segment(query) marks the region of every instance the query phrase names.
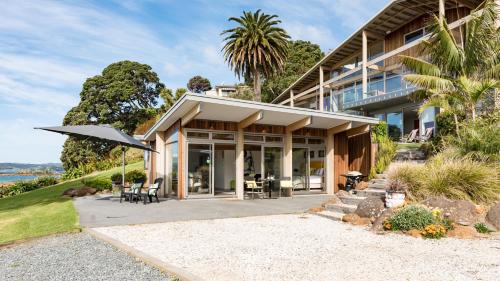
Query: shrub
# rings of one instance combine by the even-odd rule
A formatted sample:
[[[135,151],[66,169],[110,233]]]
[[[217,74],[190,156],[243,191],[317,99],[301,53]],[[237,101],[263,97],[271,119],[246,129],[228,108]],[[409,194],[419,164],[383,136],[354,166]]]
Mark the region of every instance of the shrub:
[[[389,228],[392,230],[400,230],[407,231],[413,229],[424,230],[425,227],[436,222],[435,218],[430,210],[422,206],[414,205],[407,205],[398,210],[394,215],[387,220],[391,227]]]
[[[112,188],[112,184],[110,180],[102,179],[83,179],[82,182],[85,185],[96,189],[99,191],[107,190],[111,190]]]
[[[122,173],[114,173],[111,177],[111,181],[117,183],[121,183],[122,181]]]
[[[481,223],[476,223],[474,226],[477,232],[480,233],[487,233],[491,232],[486,225],[487,224]]]
[[[144,182],[147,178],[145,172],[137,170],[133,170],[128,172],[125,174],[125,181],[131,183],[142,181]]]
[[[58,181],[56,177],[48,176],[46,177],[41,177],[37,179],[29,181],[19,181],[12,185],[0,188],[0,198],[9,197],[17,195],[34,190],[44,187],[57,184]]]
[[[54,185],[58,183],[58,179],[56,177],[50,176],[46,176],[44,177],[40,177],[36,179],[36,183],[40,186],[42,187]]]
[[[478,203],[484,203],[488,204],[496,201],[500,199],[500,184],[498,168],[498,164],[493,164],[477,161],[468,156],[463,156],[457,155],[453,150],[447,150],[439,153],[430,159],[423,165],[408,164],[397,167],[390,173],[389,178],[393,180],[400,180],[408,185],[407,195],[410,200],[422,200],[430,196],[444,196],[448,198],[469,200]]]
[[[370,173],[370,178],[372,178],[375,174],[379,173],[383,173],[387,168],[395,156],[396,152],[397,145],[388,137],[387,132],[387,125],[385,122],[381,122],[372,128],[372,140],[376,143],[378,143],[378,148],[375,165],[371,168]]]
[[[443,226],[439,224],[430,224],[426,226],[425,226],[421,233],[423,237],[428,238],[435,239],[439,239],[445,236],[446,232],[446,228]]]
[[[394,179],[396,180],[390,180],[387,186],[387,191],[392,192],[406,192],[407,188],[408,190],[408,185],[403,181],[399,179]]]

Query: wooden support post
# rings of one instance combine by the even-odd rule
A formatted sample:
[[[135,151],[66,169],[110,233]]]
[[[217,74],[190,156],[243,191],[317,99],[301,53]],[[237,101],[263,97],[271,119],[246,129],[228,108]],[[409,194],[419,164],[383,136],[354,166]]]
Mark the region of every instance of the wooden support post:
[[[292,88],[290,91],[290,106],[293,107],[294,107],[294,93]]]
[[[236,137],[236,195],[239,200],[243,200],[244,198],[244,132],[242,128],[238,128],[237,134]]]
[[[439,19],[441,23],[445,17],[445,0],[439,0]]]
[[[185,194],[187,190],[186,186],[187,186],[185,170],[185,162],[187,158],[187,149],[185,146],[184,135],[184,131],[182,127],[179,128],[178,137],[178,178],[177,195],[178,199],[183,199],[187,196]]]
[[[362,92],[363,98],[364,98],[368,91],[368,80],[367,76],[368,70],[367,66],[368,58],[367,37],[367,34],[363,29],[362,34]]]
[[[159,190],[159,196],[163,197],[167,195],[167,191],[165,189],[166,185],[165,168],[165,140],[166,142],[165,135],[165,131],[159,131],[157,132],[156,133],[156,151],[159,153],[154,153],[154,157],[156,157],[156,178],[162,178],[163,180],[163,185]]]
[[[328,133],[327,131],[326,148],[326,163],[325,167],[326,173],[325,177],[326,185],[326,190],[327,194],[334,194],[335,190],[334,185],[334,135],[330,130]]]
[[[320,64],[319,69],[319,108],[320,111],[324,111],[324,77],[323,68]]]
[[[284,142],[284,161],[283,170],[284,168],[283,175],[285,177],[289,177],[291,181],[292,180],[293,170],[293,153],[292,146],[293,148],[292,139],[292,131],[288,130],[285,131]]]

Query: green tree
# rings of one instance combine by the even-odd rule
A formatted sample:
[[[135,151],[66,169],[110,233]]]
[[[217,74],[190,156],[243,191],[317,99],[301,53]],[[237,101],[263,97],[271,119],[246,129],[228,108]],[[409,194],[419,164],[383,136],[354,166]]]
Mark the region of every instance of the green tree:
[[[264,81],[262,89],[262,97],[264,102],[270,102],[273,100],[302,75],[308,70],[321,60],[324,55],[321,50],[319,45],[306,41],[298,40],[291,42],[286,61],[283,72],[268,78]]]
[[[423,90],[415,92],[416,96],[424,97],[425,99],[420,111],[424,110],[430,106],[435,106],[443,108],[454,113],[458,133],[458,122],[457,115],[464,112],[468,119],[476,120],[476,110],[479,104],[496,91],[500,86],[499,80],[500,74],[500,41],[499,30],[496,24],[498,17],[498,6],[493,0],[487,0],[476,9],[484,9],[481,13],[472,10],[472,16],[463,29],[465,33],[461,34],[463,39],[463,43],[456,41],[453,33],[449,28],[445,20],[441,20],[435,15],[433,19],[433,23],[430,27],[431,34],[429,39],[423,42],[422,55],[426,56],[427,60],[406,56],[401,56],[401,62],[415,74],[404,75],[406,80]]]
[[[80,103],[68,112],[63,121],[63,125],[104,124],[109,124],[131,135],[138,125],[156,114],[157,99],[164,88],[157,75],[148,65],[130,61],[121,61],[109,65],[103,70],[102,74],[89,78],[84,82],[80,97]],[[90,162],[102,159],[114,146],[103,142],[80,141],[69,137],[64,146],[61,159],[66,169]]]
[[[197,93],[202,93],[212,89],[210,81],[208,79],[198,75],[193,77],[188,81],[187,85],[187,89],[192,92]]]
[[[277,72],[281,72],[284,67],[287,55],[289,42],[288,43],[289,36],[286,31],[278,26],[281,22],[277,19],[278,15],[268,15],[258,10],[255,12],[244,12],[242,16],[238,18],[234,17],[229,18],[229,21],[236,22],[238,26],[224,31],[220,34],[224,36],[225,43],[223,50],[225,59],[239,78],[249,76],[253,79],[253,86],[256,100],[261,102],[261,75],[265,78],[270,77]]]

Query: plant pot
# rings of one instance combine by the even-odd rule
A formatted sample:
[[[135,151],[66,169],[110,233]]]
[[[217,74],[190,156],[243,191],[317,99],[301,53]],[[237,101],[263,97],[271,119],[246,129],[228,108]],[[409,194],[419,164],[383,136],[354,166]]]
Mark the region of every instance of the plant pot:
[[[121,193],[121,184],[120,182],[116,183],[118,182],[113,182],[112,185],[112,196],[115,197],[120,197]]]
[[[386,191],[385,204],[387,208],[392,208],[400,206],[404,204],[405,202],[405,193],[403,192],[396,192]]]

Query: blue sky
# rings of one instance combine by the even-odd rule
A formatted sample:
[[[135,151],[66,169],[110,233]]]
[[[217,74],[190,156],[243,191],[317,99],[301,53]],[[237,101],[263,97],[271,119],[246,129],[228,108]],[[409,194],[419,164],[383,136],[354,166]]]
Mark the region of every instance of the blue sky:
[[[201,75],[210,79],[212,85],[237,82],[236,78],[227,66],[220,52],[222,44],[220,32],[232,26],[226,18],[240,15],[243,11],[261,9],[265,12],[279,15],[283,26],[294,39],[307,40],[319,44],[324,52],[335,47],[390,1],[384,0],[246,1],[203,0],[199,1],[157,1],[153,0],[137,1],[124,0],[108,1],[32,1],[2,0],[0,17],[0,162],[29,162],[33,163],[58,162],[65,136],[34,130],[36,126],[60,125],[66,112],[78,103],[81,86],[85,79],[98,74],[110,63],[121,60],[131,60],[149,64],[167,86],[172,88],[185,87],[187,80],[194,75]]]

